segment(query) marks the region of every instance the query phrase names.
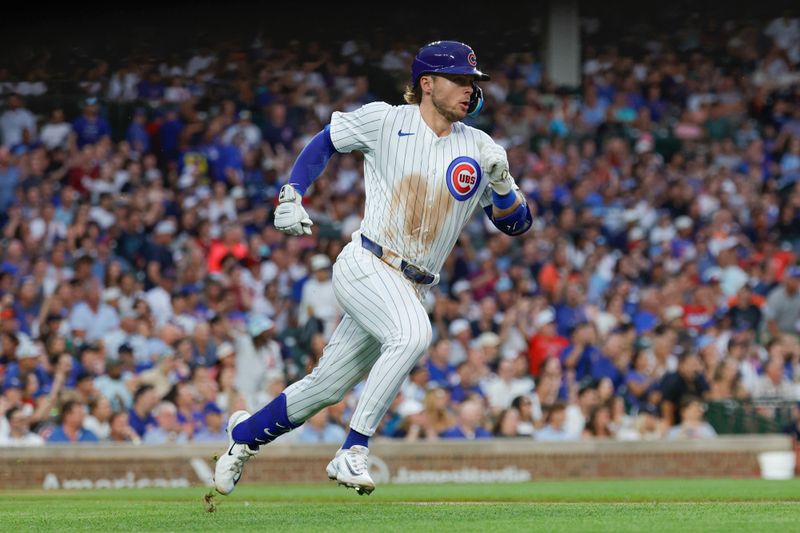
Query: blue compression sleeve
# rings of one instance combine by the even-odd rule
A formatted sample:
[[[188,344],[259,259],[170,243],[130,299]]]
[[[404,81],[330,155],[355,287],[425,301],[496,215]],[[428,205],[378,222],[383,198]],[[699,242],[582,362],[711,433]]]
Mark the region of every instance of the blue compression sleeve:
[[[501,195],[494,191],[492,191],[492,204],[500,209],[507,209],[513,205],[517,198],[516,191],[512,189],[507,195]]]
[[[330,132],[330,126],[326,125],[323,130],[313,137],[311,141],[304,147],[297,159],[291,171],[288,183],[294,187],[299,194],[303,195],[317,177],[321,174],[330,158],[336,151],[331,139]]]

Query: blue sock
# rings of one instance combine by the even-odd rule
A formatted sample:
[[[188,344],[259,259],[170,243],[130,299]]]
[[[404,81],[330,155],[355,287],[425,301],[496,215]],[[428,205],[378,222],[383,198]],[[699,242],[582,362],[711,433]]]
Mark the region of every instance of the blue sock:
[[[348,449],[355,445],[359,445],[364,447],[368,447],[368,443],[369,437],[363,434],[356,431],[351,428],[341,449]]]
[[[289,421],[286,405],[286,397],[282,392],[278,397],[247,419],[234,427],[232,433],[235,442],[248,444],[253,449],[263,444],[267,444],[279,436],[299,426]]]

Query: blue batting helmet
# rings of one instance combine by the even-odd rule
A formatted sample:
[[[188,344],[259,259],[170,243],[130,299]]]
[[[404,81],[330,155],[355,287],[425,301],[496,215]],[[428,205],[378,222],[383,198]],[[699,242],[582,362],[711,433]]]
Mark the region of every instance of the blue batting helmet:
[[[474,75],[477,80],[489,80],[489,76],[477,69],[477,58],[471,47],[463,43],[455,41],[436,41],[426,45],[419,50],[412,64],[412,71],[411,82],[413,87],[422,75],[428,73],[468,75]]]

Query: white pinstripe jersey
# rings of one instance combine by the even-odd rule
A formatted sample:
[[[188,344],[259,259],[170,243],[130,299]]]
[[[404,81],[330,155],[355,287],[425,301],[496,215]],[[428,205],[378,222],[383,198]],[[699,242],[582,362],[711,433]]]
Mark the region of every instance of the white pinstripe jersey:
[[[450,135],[439,137],[423,121],[418,105],[392,106],[383,102],[374,102],[348,113],[333,112],[329,133],[337,152],[347,153],[357,149],[364,154],[365,194],[365,215],[359,231],[353,234],[355,240],[361,232],[377,243],[394,251],[407,260],[435,274],[439,272],[462,230],[477,206],[491,205],[491,190],[487,187],[488,177],[480,168],[480,150],[484,143],[494,142],[486,133],[459,122],[453,124]]]

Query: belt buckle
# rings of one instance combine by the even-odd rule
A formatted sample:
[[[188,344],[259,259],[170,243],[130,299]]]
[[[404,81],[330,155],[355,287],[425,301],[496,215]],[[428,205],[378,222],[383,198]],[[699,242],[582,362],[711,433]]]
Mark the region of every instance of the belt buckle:
[[[410,279],[416,282],[420,283],[426,279],[430,275],[425,271],[415,265],[408,263],[406,263],[402,270],[404,275]]]

